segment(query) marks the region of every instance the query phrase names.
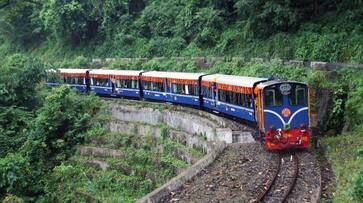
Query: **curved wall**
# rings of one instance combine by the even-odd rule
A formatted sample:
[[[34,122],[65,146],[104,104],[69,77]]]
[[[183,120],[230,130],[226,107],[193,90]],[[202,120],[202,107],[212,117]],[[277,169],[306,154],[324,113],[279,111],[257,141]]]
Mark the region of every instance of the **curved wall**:
[[[207,141],[225,141],[226,143],[239,142],[254,142],[252,135],[253,129],[234,121],[202,111],[185,107],[177,106],[173,106],[166,104],[158,104],[157,107],[168,107],[166,108],[155,108],[137,105],[146,102],[134,101],[132,105],[128,102],[124,102],[113,102],[110,106],[110,111],[112,118],[119,121],[144,123],[152,125],[159,125],[163,123],[167,124],[170,128],[185,132],[193,136],[205,137]],[[111,129],[116,128],[115,124],[111,124]],[[151,105],[155,105],[155,103],[151,103]],[[125,125],[124,128],[128,128]]]

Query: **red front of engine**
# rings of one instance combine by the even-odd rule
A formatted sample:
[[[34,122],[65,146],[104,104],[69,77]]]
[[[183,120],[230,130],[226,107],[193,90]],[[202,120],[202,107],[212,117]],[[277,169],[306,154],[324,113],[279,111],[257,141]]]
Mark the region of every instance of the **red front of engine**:
[[[309,137],[309,130],[304,128],[297,129],[283,130],[269,129],[269,130],[265,132],[265,145],[268,150],[277,150],[296,149],[305,149],[309,147],[310,140]]]

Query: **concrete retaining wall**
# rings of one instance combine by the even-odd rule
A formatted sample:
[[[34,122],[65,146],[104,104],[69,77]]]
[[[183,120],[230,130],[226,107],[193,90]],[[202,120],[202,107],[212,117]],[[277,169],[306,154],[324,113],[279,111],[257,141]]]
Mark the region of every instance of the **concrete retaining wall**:
[[[227,143],[232,143],[233,139],[233,130],[252,132],[252,129],[246,127],[237,122],[235,122],[201,111],[178,106],[173,107],[175,108],[165,109],[161,110],[149,107],[142,107],[135,105],[118,104],[114,103],[111,106],[111,114],[113,119],[120,121],[144,123],[155,126],[161,123],[165,123],[173,129],[184,132],[190,135],[202,137],[206,137],[206,141],[224,141]],[[140,134],[146,133],[154,130],[131,126],[124,124],[111,123],[110,128],[119,131],[122,129],[124,131],[131,131],[135,130]],[[192,142],[189,138],[185,142]],[[161,132],[156,130],[156,134]],[[163,106],[167,104],[159,104]],[[134,103],[138,103],[136,100]]]
[[[105,157],[122,158],[126,156],[121,152],[122,151],[116,150],[105,148],[94,147],[86,146],[80,146],[79,148],[78,146],[78,150],[80,154],[81,155],[92,156],[101,157]]]
[[[215,129],[219,127],[217,124],[205,118],[203,118],[193,115],[188,115],[188,114],[176,111],[160,111],[156,109],[146,107],[144,108],[138,108],[134,106],[122,106],[118,105],[112,107],[112,117],[122,121],[137,122],[145,123],[153,125],[158,125],[161,123],[165,123],[172,128],[192,134],[206,134],[208,140],[215,140],[216,133]]]
[[[142,136],[146,136],[150,135],[156,137],[161,137],[161,128],[157,125],[153,125],[145,123],[137,123],[128,121],[124,121],[117,119],[112,119],[109,125],[109,129],[113,132],[122,132],[128,134],[136,134]],[[190,147],[202,149],[205,154],[211,152],[212,148],[209,143],[200,136],[195,134],[190,134],[186,132],[174,129],[168,129],[168,135],[171,139],[176,140],[180,143]]]

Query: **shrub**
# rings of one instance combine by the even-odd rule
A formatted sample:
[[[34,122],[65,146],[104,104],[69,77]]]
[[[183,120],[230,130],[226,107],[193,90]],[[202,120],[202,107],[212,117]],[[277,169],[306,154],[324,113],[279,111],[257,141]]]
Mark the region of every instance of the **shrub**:
[[[169,126],[167,124],[163,123],[160,125],[160,131],[161,131],[160,133],[162,138],[165,139],[169,137]]]
[[[353,178],[352,184],[350,188],[350,194],[353,198],[355,200],[358,202],[362,201],[363,199],[363,168],[361,168],[355,175]]]

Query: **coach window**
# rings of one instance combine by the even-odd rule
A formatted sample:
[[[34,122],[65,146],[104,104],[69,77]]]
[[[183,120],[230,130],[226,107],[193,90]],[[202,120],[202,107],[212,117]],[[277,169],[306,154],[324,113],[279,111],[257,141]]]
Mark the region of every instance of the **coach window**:
[[[280,91],[277,90],[275,85],[264,89],[264,102],[265,106],[281,106],[283,102],[283,97]]]
[[[80,77],[76,78],[77,80],[76,79],[76,84],[83,85],[84,85],[84,78]]]
[[[289,101],[290,105],[306,105],[306,90],[305,86],[301,85],[296,85],[295,88],[292,89],[289,95]]]
[[[151,82],[147,81],[143,81],[143,85],[145,90],[151,90]]]
[[[234,92],[230,92],[230,103],[233,104],[238,105],[238,97],[239,93]]]
[[[244,94],[240,93],[237,93],[237,97],[238,105],[240,106],[244,106]]]
[[[131,87],[130,88],[134,89],[138,89],[139,88],[138,85],[138,80],[131,80]]]
[[[218,100],[224,102],[226,101],[226,96],[225,91],[222,90],[218,90]]]
[[[185,84],[185,91],[186,89],[185,93],[188,95],[196,95],[197,90],[196,92],[196,86],[191,84],[187,84],[186,86]]]
[[[150,82],[150,86],[149,90],[161,92],[164,92],[164,86],[163,82]]]
[[[122,88],[137,89],[138,87],[138,85],[137,80],[129,80],[125,79],[127,80],[117,80],[116,83],[116,87],[118,88]]]
[[[203,86],[202,87],[202,94],[203,96],[208,98],[212,98],[212,91],[209,87]]]
[[[64,83],[71,84],[71,77],[64,77]]]
[[[84,83],[84,78],[72,77],[66,77],[65,79],[65,83],[70,84],[76,84],[83,85]]]
[[[109,79],[101,78],[92,78],[92,85],[95,86],[101,86],[108,87],[109,85]]]
[[[122,88],[121,81],[122,80],[116,80],[115,83],[115,87],[118,88]]]
[[[173,83],[172,86],[172,92],[176,94],[185,94],[185,85],[181,84],[179,84]]]
[[[247,107],[248,107],[248,98],[246,94],[241,94],[242,100],[242,106]]]
[[[217,90],[219,91],[218,93],[218,97],[219,101],[226,102],[226,103],[230,103],[230,96],[231,92],[223,90]]]

